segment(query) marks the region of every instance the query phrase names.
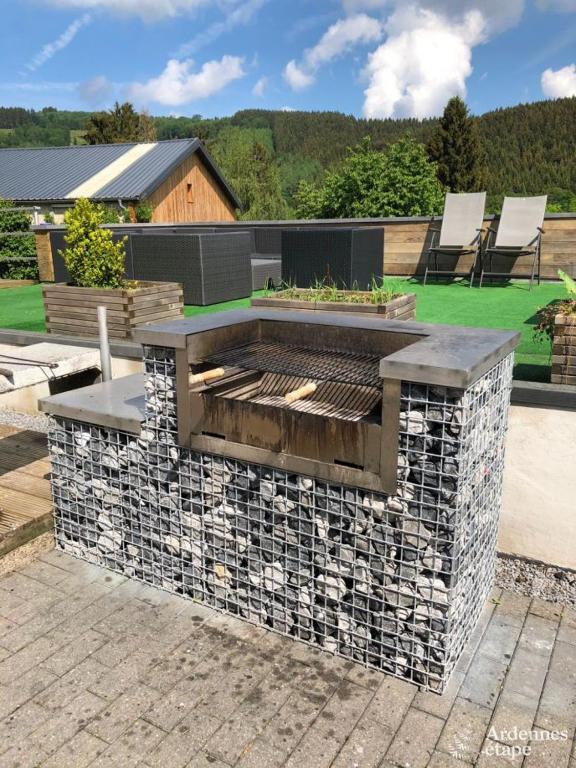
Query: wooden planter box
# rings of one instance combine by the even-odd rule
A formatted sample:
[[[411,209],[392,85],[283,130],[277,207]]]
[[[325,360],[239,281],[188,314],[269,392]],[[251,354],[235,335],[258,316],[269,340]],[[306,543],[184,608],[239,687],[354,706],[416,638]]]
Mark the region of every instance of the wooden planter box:
[[[97,307],[106,305],[109,337],[119,339],[131,339],[133,329],[140,324],[177,318],[183,315],[183,293],[181,284],[170,282],[140,282],[138,287],[111,289],[74,287],[64,283],[43,286],[43,296],[46,324],[48,333],[77,336],[98,336]]]
[[[314,302],[287,298],[285,292],[280,292],[273,296],[251,299],[251,305],[271,308],[296,310],[344,312],[356,314],[368,314],[377,315],[383,319],[411,320],[415,318],[416,306],[416,295],[412,293],[404,294],[392,299],[384,304],[333,302]]]
[[[552,359],[551,382],[558,384],[569,384],[576,385],[576,315],[569,316],[562,314],[558,314],[555,319],[552,353]]]

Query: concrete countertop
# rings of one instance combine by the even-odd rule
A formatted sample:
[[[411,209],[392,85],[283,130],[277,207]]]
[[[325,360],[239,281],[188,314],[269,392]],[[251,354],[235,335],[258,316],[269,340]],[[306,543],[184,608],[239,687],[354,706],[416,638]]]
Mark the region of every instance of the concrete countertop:
[[[520,334],[513,331],[431,324],[402,320],[386,320],[371,316],[350,315],[336,312],[295,311],[255,307],[250,309],[224,312],[140,326],[135,333],[135,340],[145,344],[180,349],[186,348],[188,337],[216,329],[257,321],[271,321],[375,330],[390,333],[414,334],[418,339],[412,344],[383,358],[380,363],[380,375],[385,378],[433,384],[466,389],[499,361],[515,349],[520,340]]]
[[[144,417],[145,398],[144,391],[144,374],[134,374],[129,376],[119,378],[51,396],[39,400],[39,409],[52,415],[138,434]]]

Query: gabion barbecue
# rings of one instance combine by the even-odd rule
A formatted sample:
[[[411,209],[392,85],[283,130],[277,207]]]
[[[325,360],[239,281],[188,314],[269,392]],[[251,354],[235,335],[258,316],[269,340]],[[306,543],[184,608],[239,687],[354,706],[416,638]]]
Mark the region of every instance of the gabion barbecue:
[[[330,314],[321,320],[306,312],[252,311],[143,327],[138,333],[144,348],[145,375],[46,398],[41,407],[54,414],[49,434],[57,546],[71,554],[218,609],[441,693],[478,619],[493,579],[515,333],[441,327]],[[145,390],[141,411],[135,416],[133,391]],[[285,397],[303,389],[307,396]]]

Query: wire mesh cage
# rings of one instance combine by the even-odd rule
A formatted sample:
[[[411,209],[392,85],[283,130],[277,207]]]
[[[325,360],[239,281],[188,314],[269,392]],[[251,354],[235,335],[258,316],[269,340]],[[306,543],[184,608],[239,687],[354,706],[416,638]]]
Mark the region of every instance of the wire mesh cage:
[[[505,358],[465,391],[407,382],[402,383],[397,492],[392,496],[178,446],[174,349],[145,346],[146,416],[140,435],[54,418],[49,434],[57,542],[65,551],[167,590],[175,592],[357,662],[412,681],[441,693],[475,624],[492,582],[502,480],[504,440],[512,371],[512,356]]]

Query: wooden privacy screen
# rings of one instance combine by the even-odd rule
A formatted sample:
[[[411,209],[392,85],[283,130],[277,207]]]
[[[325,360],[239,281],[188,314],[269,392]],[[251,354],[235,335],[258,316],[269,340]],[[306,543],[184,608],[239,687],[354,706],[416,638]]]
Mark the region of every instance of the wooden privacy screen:
[[[423,272],[427,249],[431,235],[429,222],[408,221],[404,220],[398,223],[388,222],[383,224],[385,232],[384,244],[384,271],[386,275],[411,275]],[[541,278],[557,278],[558,268],[576,277],[576,216],[569,218],[546,218],[544,225],[545,234],[542,239]],[[518,258],[512,269],[512,274],[525,275],[530,273],[531,256]],[[458,265],[459,271],[468,271],[472,265],[473,255],[461,257]],[[497,221],[485,220],[484,227],[497,225]],[[510,267],[510,258],[504,264],[502,271],[507,271]],[[496,272],[496,258],[493,265]]]

